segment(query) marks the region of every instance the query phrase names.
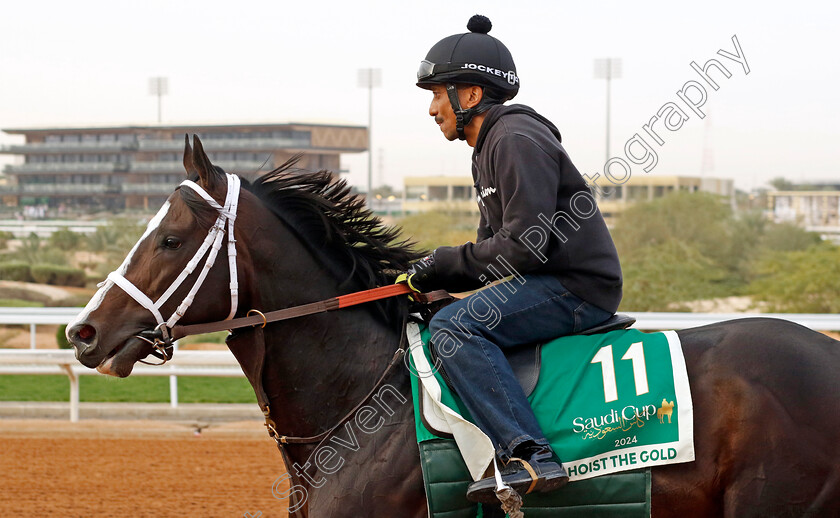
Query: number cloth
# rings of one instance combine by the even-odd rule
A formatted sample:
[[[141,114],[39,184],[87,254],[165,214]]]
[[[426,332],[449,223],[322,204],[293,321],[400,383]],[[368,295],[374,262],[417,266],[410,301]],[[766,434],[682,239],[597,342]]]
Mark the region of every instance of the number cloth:
[[[528,398],[539,423],[556,454],[560,456],[572,481],[651,466],[694,461],[692,404],[684,358],[676,332],[646,333],[632,329],[591,336],[578,335],[559,338],[542,346],[542,368],[537,386]],[[431,364],[428,348],[428,330],[409,325],[411,384],[417,401],[415,412],[418,442],[454,436],[473,479],[480,479],[492,460],[493,448],[488,439],[476,435],[457,399]],[[424,414],[421,418],[418,407],[422,407]]]

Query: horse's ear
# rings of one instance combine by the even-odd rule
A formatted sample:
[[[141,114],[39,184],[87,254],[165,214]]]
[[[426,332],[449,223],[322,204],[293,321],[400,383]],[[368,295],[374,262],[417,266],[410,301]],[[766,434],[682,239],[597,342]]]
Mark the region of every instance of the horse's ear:
[[[198,136],[194,134],[193,139],[192,161],[195,169],[199,177],[199,184],[203,186],[208,192],[213,192],[217,186],[221,185],[222,175],[220,171],[212,164],[209,158],[204,151],[203,146]]]
[[[183,162],[188,178],[193,178],[197,176],[198,172],[193,161],[193,150],[190,144],[189,135],[185,133],[185,147],[183,159]]]

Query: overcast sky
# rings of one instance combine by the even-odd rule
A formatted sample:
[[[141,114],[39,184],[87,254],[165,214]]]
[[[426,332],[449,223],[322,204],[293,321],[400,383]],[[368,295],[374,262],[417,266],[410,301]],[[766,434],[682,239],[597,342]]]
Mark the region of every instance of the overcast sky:
[[[283,1],[4,1],[0,24],[0,128],[143,124],[156,123],[157,100],[148,94],[148,77],[168,76],[170,91],[163,103],[163,123],[335,122],[367,125],[367,91],[357,86],[357,68],[381,67],[384,85],[374,92],[373,146],[374,182],[401,188],[403,175],[469,175],[469,146],[445,141],[427,111],[431,95],[414,86],[417,65],[435,41],[463,31],[470,16],[479,12],[493,21],[492,35],[504,42],[514,55],[522,86],[516,101],[532,106],[559,126],[565,147],[580,171],[591,175],[603,169],[605,158],[605,81],[593,78],[593,60],[614,56],[623,60],[623,76],[612,83],[612,156],[625,158],[624,143],[638,132],[655,150],[659,160],[649,173],[634,165],[633,174],[680,174],[735,178],[738,189],[754,188],[779,175],[794,180],[839,180],[840,94],[839,2],[625,2],[493,1],[489,2]],[[664,145],[655,144],[642,128],[669,101],[681,107],[690,118],[676,131],[658,128]],[[703,120],[676,95],[687,81],[699,81],[707,88]],[[693,60],[701,66],[714,57],[732,74],[728,79],[714,71],[720,89],[712,90],[689,65]],[[367,154],[345,155],[342,161],[352,183],[365,185]],[[717,53],[719,49],[734,55],[736,36],[749,69]],[[0,134],[0,144],[17,141]]]

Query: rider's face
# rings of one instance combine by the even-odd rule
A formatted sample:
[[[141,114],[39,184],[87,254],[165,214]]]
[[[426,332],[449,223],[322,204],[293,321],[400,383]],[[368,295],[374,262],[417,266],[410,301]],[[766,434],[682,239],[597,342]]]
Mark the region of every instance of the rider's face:
[[[458,139],[458,135],[456,127],[456,118],[449,99],[445,86],[441,85],[432,85],[431,90],[433,97],[429,109],[429,115],[433,117],[447,140],[452,141]]]

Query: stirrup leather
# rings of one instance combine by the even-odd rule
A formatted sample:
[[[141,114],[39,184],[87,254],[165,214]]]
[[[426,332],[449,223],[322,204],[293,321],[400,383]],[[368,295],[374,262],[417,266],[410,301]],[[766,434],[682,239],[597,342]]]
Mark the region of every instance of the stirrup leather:
[[[511,457],[508,462],[508,464],[514,461],[518,461],[525,469],[530,475],[532,480],[530,485],[525,494],[530,494],[533,490],[537,484],[539,478],[537,474],[529,462],[523,459],[515,457]]]

